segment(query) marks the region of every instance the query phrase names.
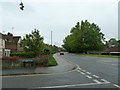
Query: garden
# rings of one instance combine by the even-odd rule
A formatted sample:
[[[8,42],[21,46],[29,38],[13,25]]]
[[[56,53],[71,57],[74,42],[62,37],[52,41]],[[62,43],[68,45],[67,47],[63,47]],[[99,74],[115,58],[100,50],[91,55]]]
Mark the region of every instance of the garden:
[[[2,59],[2,67],[3,69],[10,68],[19,68],[34,67],[43,67],[54,66],[58,65],[56,61],[53,56],[53,54],[54,54],[58,51],[58,47],[54,45],[53,46],[51,45],[45,44],[43,41],[43,37],[40,36],[39,31],[35,29],[31,34],[26,34],[26,36],[21,40],[19,44],[23,49],[23,51],[21,52],[11,52],[10,56],[3,56]]]

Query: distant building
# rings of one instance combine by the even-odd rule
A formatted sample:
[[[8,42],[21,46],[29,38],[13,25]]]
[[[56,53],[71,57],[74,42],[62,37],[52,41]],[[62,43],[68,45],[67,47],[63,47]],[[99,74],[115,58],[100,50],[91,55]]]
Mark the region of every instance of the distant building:
[[[13,36],[13,34],[9,33],[6,35],[7,34],[3,34],[3,38],[5,41],[5,49],[8,49],[6,50],[10,49],[12,51],[10,52],[15,52],[19,51],[19,47],[18,42],[19,41],[21,37],[19,36]]]

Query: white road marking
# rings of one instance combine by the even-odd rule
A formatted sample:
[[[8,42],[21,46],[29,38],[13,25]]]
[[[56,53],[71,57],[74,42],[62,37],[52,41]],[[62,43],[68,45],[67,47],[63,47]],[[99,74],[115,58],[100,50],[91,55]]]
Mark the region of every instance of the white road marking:
[[[85,70],[81,70],[85,72],[87,71]]]
[[[117,64],[110,64],[113,65],[117,66]]]
[[[92,74],[90,72],[86,72],[88,74]]]
[[[101,82],[95,79],[93,81],[97,83],[101,83]]]
[[[77,70],[77,72],[82,72],[78,70]]]
[[[104,79],[100,79],[106,83],[110,83],[110,82]]]
[[[80,86],[82,86],[93,85],[104,84],[102,83],[88,83],[84,84],[79,84],[71,85],[67,85],[55,86],[42,87],[35,87],[38,88],[58,88],[67,87]]]
[[[99,78],[99,76],[95,75],[93,75],[94,77]]]
[[[81,68],[77,68],[80,70],[81,70]]]
[[[85,73],[81,72],[81,74],[85,75]]]
[[[90,79],[92,78],[92,77],[88,75],[85,76]]]
[[[112,85],[119,88],[120,88],[120,86],[119,86],[115,84]]]

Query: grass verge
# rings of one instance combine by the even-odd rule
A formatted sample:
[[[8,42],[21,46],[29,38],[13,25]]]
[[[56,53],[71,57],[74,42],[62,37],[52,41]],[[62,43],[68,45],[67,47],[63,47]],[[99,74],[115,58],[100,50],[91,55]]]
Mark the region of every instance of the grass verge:
[[[108,55],[100,55],[88,54],[79,54],[82,55],[93,56],[102,57],[115,58],[120,58],[120,56]]]
[[[50,61],[48,66],[54,66],[58,65],[58,64],[53,56],[54,55],[50,55]]]

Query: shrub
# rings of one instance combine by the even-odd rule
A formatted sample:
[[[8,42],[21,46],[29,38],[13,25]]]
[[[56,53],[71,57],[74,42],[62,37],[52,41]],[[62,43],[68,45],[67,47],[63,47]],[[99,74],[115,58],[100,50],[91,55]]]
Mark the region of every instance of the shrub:
[[[50,66],[54,66],[58,65],[58,64],[54,57],[52,56],[54,55],[50,55],[49,67]]]

